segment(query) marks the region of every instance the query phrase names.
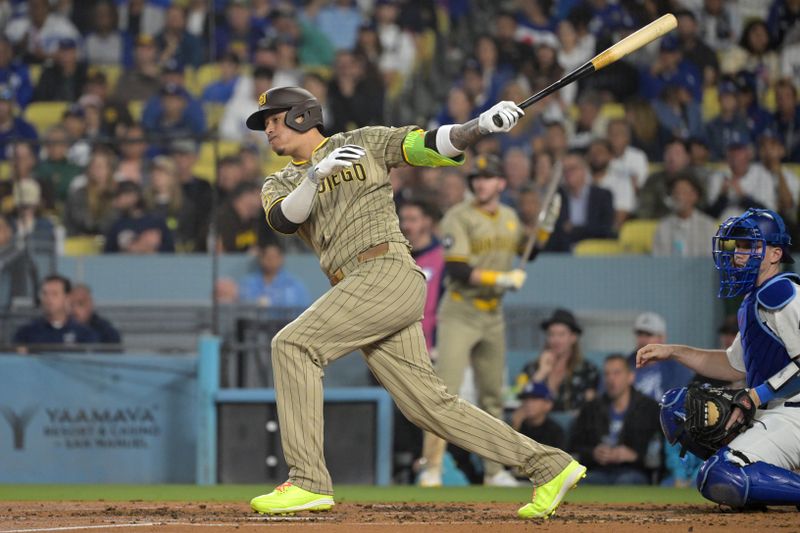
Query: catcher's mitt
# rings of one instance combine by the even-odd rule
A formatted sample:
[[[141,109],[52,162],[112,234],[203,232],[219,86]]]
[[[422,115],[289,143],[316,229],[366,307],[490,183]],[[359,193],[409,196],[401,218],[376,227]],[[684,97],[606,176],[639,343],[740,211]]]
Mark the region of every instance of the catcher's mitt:
[[[747,428],[751,427],[756,408],[746,389],[729,389],[707,386],[690,385],[687,390],[685,407],[686,415],[685,430],[696,444],[708,451],[709,456],[730,442],[735,437]],[[737,406],[744,415],[743,420],[735,423],[726,430],[726,426]]]

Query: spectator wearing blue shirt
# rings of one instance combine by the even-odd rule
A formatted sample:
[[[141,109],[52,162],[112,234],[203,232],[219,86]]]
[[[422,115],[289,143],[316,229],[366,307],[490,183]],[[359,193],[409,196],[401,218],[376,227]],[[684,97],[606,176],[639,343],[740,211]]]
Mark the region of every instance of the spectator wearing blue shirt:
[[[104,253],[117,253],[148,254],[170,252],[175,252],[174,239],[163,218],[158,217],[146,211],[142,190],[138,184],[129,181],[125,181],[118,184],[113,203],[114,208],[121,214],[114,222],[105,237]]]
[[[692,137],[705,137],[705,133],[700,106],[698,102],[694,101],[686,88],[679,85],[674,84],[665,86],[660,97],[651,104],[661,128],[659,135],[668,137],[676,137],[686,141]]]
[[[757,82],[754,74],[746,70],[741,70],[735,74],[734,80],[737,90],[737,103],[741,113],[744,117],[749,131],[754,139],[760,137],[764,130],[770,127],[773,121],[772,116],[765,108],[760,105],[757,96]]]
[[[336,0],[318,10],[316,17],[308,17],[310,22],[322,32],[332,44],[335,50],[351,50],[355,47],[358,30],[363,21],[361,13],[357,5],[351,0]]]
[[[204,62],[204,48],[203,43],[197,36],[193,35],[186,30],[186,9],[178,4],[172,4],[166,11],[165,25],[162,33],[157,36],[156,40],[159,50],[161,61],[165,62],[172,57],[184,65],[190,65],[196,68]]]
[[[239,56],[232,52],[226,52],[219,63],[220,71],[220,79],[211,83],[204,87],[201,98],[202,102],[208,103],[226,104],[235,93],[235,89],[241,78],[240,73],[240,65],[241,61]]]
[[[164,112],[163,89],[170,85],[180,87],[184,91],[175,91],[174,87],[169,90],[183,94],[186,106],[183,113],[187,120],[191,122],[193,130],[190,135],[201,135],[205,130],[205,114],[201,102],[191,96],[186,88],[184,66],[178,60],[170,59],[163,65],[160,82],[160,90],[146,100],[142,113],[142,124],[148,133],[155,131],[159,128],[159,122]]]
[[[657,99],[668,85],[677,85],[689,91],[693,100],[698,103],[702,101],[702,88],[703,77],[695,65],[683,57],[680,43],[676,37],[668,35],[661,39],[659,54],[652,66],[647,66],[640,71],[640,94],[650,100]]]
[[[279,243],[267,243],[258,247],[258,261],[259,271],[245,276],[239,283],[239,296],[241,301],[253,303],[266,307],[303,308],[307,307],[311,301],[307,290],[301,282],[284,269],[284,253]]]
[[[46,277],[42,283],[39,294],[42,316],[20,327],[14,334],[13,341],[19,353],[28,353],[28,345],[71,345],[96,342],[96,338],[93,332],[70,317],[69,298],[71,291],[71,284],[70,280],[62,276],[55,274]]]
[[[738,91],[735,83],[732,79],[724,78],[718,88],[720,111],[719,115],[707,123],[705,127],[705,133],[711,153],[713,159],[718,160],[724,159],[730,140],[738,136],[750,137],[748,124],[740,107],[737,99]]]
[[[15,140],[37,140],[37,132],[33,126],[21,118],[14,115],[14,107],[15,103],[13,91],[6,85],[0,85],[0,160],[5,160],[8,158],[7,149],[7,145]]]
[[[166,137],[189,137],[197,135],[202,135],[205,131],[205,119],[202,110],[197,114],[192,104],[196,103],[186,89],[180,85],[172,83],[168,83],[161,88],[157,102],[143,114],[142,122],[147,134]]]
[[[262,21],[254,19],[248,5],[248,0],[230,0],[225,10],[224,23],[217,25],[215,37],[215,58],[219,59],[228,53],[234,53],[242,61],[249,60],[259,37],[263,36],[264,25]]]
[[[29,71],[27,65],[14,59],[13,48],[10,42],[6,37],[0,36],[0,84],[4,84],[11,88],[15,96],[16,103],[23,109],[32,100],[33,94],[33,87],[30,80]]]
[[[672,388],[685,386],[692,379],[692,372],[682,365],[674,361],[668,360],[646,367],[635,369],[635,378],[634,387],[643,394],[659,402],[663,393]],[[666,322],[662,316],[653,312],[645,312],[637,316],[634,323],[634,332],[636,339],[636,348],[628,358],[631,367],[635,368],[636,351],[649,344],[662,344],[666,342]]]

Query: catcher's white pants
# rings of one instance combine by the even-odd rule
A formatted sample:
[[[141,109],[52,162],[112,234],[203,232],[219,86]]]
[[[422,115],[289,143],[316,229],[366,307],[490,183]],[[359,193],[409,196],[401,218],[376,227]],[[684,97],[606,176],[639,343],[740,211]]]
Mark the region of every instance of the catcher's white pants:
[[[795,470],[800,469],[800,406],[796,403],[789,407],[782,405],[772,408],[758,411],[755,417],[753,426],[735,438],[729,445],[731,449],[741,452],[752,462],[761,461],[789,470]],[[736,456],[728,456],[732,459]]]

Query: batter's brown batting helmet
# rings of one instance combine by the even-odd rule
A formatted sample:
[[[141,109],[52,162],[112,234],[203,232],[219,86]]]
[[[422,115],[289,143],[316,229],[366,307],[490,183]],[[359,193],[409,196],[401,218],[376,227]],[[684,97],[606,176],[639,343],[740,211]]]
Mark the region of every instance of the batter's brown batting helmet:
[[[322,128],[323,123],[321,106],[316,98],[308,91],[299,87],[286,86],[288,87],[277,87],[270,89],[259,96],[259,108],[247,118],[246,124],[249,129],[257,131],[263,131],[265,126],[265,120],[267,116],[284,111],[286,111],[285,124],[290,128],[300,132],[305,132],[315,127]]]

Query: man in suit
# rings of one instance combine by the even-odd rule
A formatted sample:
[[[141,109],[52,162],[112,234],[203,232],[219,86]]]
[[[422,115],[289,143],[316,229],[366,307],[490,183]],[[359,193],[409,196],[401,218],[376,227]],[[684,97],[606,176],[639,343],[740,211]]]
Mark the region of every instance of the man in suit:
[[[562,164],[564,185],[559,192],[562,197],[562,206],[560,214],[546,251],[563,252],[570,252],[573,246],[581,240],[591,238],[614,238],[614,213],[612,192],[590,183],[588,166],[582,155],[577,152],[570,152],[564,158]]]

